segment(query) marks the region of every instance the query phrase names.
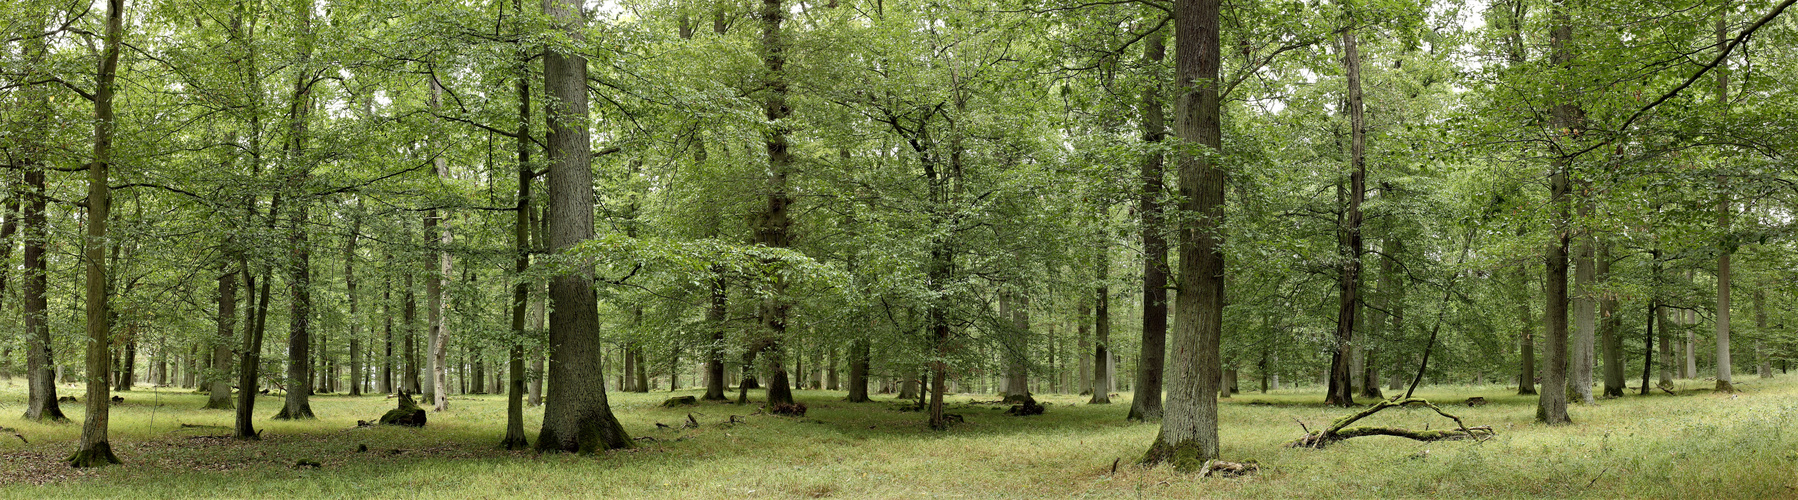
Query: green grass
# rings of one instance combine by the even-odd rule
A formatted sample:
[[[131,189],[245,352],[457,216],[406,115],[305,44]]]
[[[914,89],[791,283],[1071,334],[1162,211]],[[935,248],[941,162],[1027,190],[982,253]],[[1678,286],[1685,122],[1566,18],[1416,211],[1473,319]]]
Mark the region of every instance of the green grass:
[[[31,442],[0,434],[0,497],[222,497],[495,498],[518,497],[740,498],[841,497],[847,498],[1226,497],[1514,497],[1793,498],[1798,489],[1798,376],[1771,380],[1745,378],[1736,397],[1692,389],[1677,396],[1629,397],[1571,409],[1576,425],[1550,428],[1532,423],[1535,400],[1499,386],[1427,388],[1418,395],[1448,404],[1481,395],[1492,403],[1476,408],[1444,406],[1474,425],[1491,425],[1498,435],[1488,441],[1420,443],[1389,437],[1356,438],[1322,450],[1287,449],[1280,445],[1301,435],[1296,419],[1316,429],[1346,411],[1315,404],[1322,395],[1308,392],[1243,393],[1221,405],[1223,456],[1230,461],[1256,460],[1267,469],[1244,479],[1205,478],[1132,465],[1154,437],[1158,426],[1124,423],[1128,393],[1111,405],[1085,405],[1083,396],[1041,396],[1052,404],[1045,416],[1010,417],[997,405],[967,405],[990,395],[954,395],[951,412],[965,415],[967,423],[944,432],[929,431],[920,413],[895,411],[893,402],[845,404],[837,391],[799,391],[810,412],[804,419],[751,414],[756,409],[712,403],[688,409],[657,408],[671,393],[610,393],[614,410],[632,436],[657,438],[626,451],[583,456],[498,451],[504,423],[504,398],[497,396],[457,396],[449,413],[433,413],[426,429],[355,429],[356,420],[373,420],[393,403],[382,397],[319,396],[312,401],[320,420],[298,423],[269,421],[280,400],[264,396],[257,404],[264,441],[247,443],[209,438],[229,431],[181,424],[229,426],[231,412],[199,410],[204,396],[174,390],[125,392],[126,405],[114,407],[111,437],[123,466],[73,471],[59,462],[76,448],[80,426],[23,422],[23,381],[0,382],[0,426],[13,428]],[[1426,410],[1396,409],[1371,417],[1365,424],[1439,428],[1450,423]],[[701,423],[697,430],[657,431],[656,421],[678,427],[690,410]],[[526,411],[527,429],[534,437],[542,409]],[[294,467],[302,459],[323,463],[318,469]],[[81,419],[80,405],[65,405],[72,419]],[[747,423],[723,424],[732,415],[747,415]]]

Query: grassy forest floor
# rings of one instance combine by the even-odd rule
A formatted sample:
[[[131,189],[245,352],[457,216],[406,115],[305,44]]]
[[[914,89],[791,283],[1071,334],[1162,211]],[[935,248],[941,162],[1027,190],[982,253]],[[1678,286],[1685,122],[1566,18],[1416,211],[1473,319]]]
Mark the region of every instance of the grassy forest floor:
[[[1126,423],[1128,393],[1108,405],[1086,405],[1084,396],[1046,395],[1047,415],[1010,417],[987,395],[954,395],[950,411],[966,416],[966,423],[945,432],[929,431],[921,413],[900,411],[888,394],[868,404],[845,404],[839,391],[799,391],[810,412],[803,418],[755,415],[755,408],[709,403],[682,409],[658,408],[672,393],[609,393],[614,410],[633,437],[654,437],[629,450],[586,456],[503,451],[504,397],[458,396],[424,428],[356,428],[356,420],[374,420],[394,402],[381,396],[317,396],[313,401],[317,421],[286,422],[267,420],[281,402],[265,395],[256,405],[264,440],[244,443],[214,436],[229,434],[231,412],[199,409],[205,398],[187,391],[139,388],[112,410],[112,444],[125,465],[73,471],[59,461],[75,449],[81,427],[22,421],[24,380],[0,383],[0,441],[0,497],[215,497],[500,498],[511,497],[780,498],[803,497],[900,498],[927,497],[1408,497],[1529,496],[1798,498],[1798,375],[1761,380],[1750,375],[1737,382],[1740,395],[1712,394],[1705,381],[1685,381],[1678,395],[1633,396],[1570,409],[1577,425],[1554,428],[1533,424],[1534,400],[1501,386],[1439,386],[1419,390],[1419,396],[1450,404],[1477,395],[1491,401],[1482,407],[1442,406],[1474,425],[1491,425],[1498,433],[1491,440],[1423,443],[1392,437],[1358,437],[1321,450],[1287,449],[1282,444],[1302,435],[1296,419],[1317,430],[1346,411],[1316,404],[1322,395],[1308,390],[1241,394],[1221,404],[1222,455],[1229,461],[1257,460],[1266,470],[1245,478],[1206,478],[1132,465],[1156,435],[1158,425]],[[1391,409],[1362,422],[1368,425],[1441,428],[1451,423],[1426,409]],[[542,409],[526,411],[527,429],[534,438]],[[79,423],[82,405],[64,405],[64,410]],[[690,412],[701,425],[696,429],[679,429]],[[295,467],[300,460],[319,461],[320,467]],[[746,416],[746,423],[726,423],[732,415]]]

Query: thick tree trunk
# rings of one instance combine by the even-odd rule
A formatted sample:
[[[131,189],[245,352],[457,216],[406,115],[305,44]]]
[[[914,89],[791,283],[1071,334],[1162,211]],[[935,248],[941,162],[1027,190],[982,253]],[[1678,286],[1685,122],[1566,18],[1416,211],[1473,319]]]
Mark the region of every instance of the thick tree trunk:
[[[1223,228],[1225,174],[1205,156],[1188,147],[1177,148],[1182,211],[1194,215],[1179,222],[1181,290],[1177,299],[1168,393],[1160,432],[1142,461],[1150,464],[1170,462],[1179,470],[1195,470],[1218,455],[1217,387],[1224,293]],[[1219,30],[1220,0],[1175,0],[1173,14],[1175,24],[1176,86],[1181,89],[1176,102],[1175,129],[1182,142],[1215,151],[1221,149],[1221,119],[1218,83],[1220,61]]]
[[[1339,198],[1347,203],[1338,225],[1338,246],[1342,261],[1338,282],[1339,304],[1334,346],[1325,403],[1342,406],[1354,406],[1352,379],[1359,374],[1351,370],[1355,332],[1361,307],[1359,295],[1361,262],[1364,251],[1361,204],[1365,195],[1365,127],[1360,76],[1360,61],[1354,28],[1342,31],[1343,61],[1347,86],[1347,98],[1351,137],[1348,191],[1344,197],[1340,191],[1344,187],[1339,185]]]
[[[791,111],[788,105],[788,82],[785,77],[788,47],[782,25],[789,12],[782,0],[763,0],[759,15],[762,29],[761,50],[765,111],[764,115],[770,126],[764,138],[768,161],[768,175],[766,187],[766,205],[756,230],[756,243],[773,248],[788,248],[791,244],[789,206],[795,201],[788,185],[788,179],[793,170],[794,160],[789,150],[788,134]],[[761,344],[762,356],[770,367],[770,379],[767,386],[767,402],[770,406],[794,403],[786,369],[784,344],[791,305],[785,296],[786,280],[776,279],[770,292],[759,307],[765,335],[769,336]]]
[[[631,446],[631,441],[609,408],[604,387],[596,293],[591,284],[593,269],[585,268],[555,277],[551,284],[548,398],[536,447],[540,451],[592,452]],[[551,45],[543,55],[549,136],[548,152],[549,250],[560,252],[591,238],[594,230],[590,138],[588,130],[587,60],[579,51],[567,46]],[[577,46],[584,42],[585,17],[579,4],[569,0],[544,0],[543,9],[552,22]]]
[[[1020,296],[1013,294],[1006,294],[1000,298],[1000,317],[1012,319],[1012,331],[1006,342],[1004,353],[1005,365],[1003,402],[1024,402],[1032,396],[1029,390],[1028,349],[1028,322],[1020,322],[1019,309],[1028,307]],[[1084,323],[1090,321],[1090,299],[1083,299],[1080,306],[1079,321]],[[1083,324],[1080,328],[1083,332],[1087,326]]]
[[[1142,298],[1142,337],[1134,395],[1127,420],[1137,421],[1156,420],[1162,417],[1162,381],[1166,354],[1168,249],[1161,197],[1165,189],[1163,156],[1156,148],[1165,138],[1164,102],[1161,96],[1162,79],[1156,78],[1144,86],[1141,104],[1143,141],[1153,152],[1146,154],[1141,167],[1139,202],[1144,258]],[[1156,68],[1160,67],[1165,55],[1164,33],[1159,31],[1145,38],[1144,64]],[[1088,366],[1083,362],[1083,379]]]
[[[113,139],[115,80],[123,34],[124,0],[108,0],[103,53],[99,68],[94,96],[95,124],[93,162],[88,166],[87,217],[87,239],[84,247],[86,266],[87,374],[86,411],[79,448],[67,461],[74,467],[92,467],[120,463],[111,448],[108,438],[110,396],[104,375],[110,371],[109,362],[111,315],[107,293],[106,255],[111,202],[108,182]]]
[[[850,349],[850,364],[848,372],[846,389],[848,393],[846,400],[850,402],[867,402],[871,401],[868,394],[870,355],[871,348],[870,341],[864,338],[853,340]]]

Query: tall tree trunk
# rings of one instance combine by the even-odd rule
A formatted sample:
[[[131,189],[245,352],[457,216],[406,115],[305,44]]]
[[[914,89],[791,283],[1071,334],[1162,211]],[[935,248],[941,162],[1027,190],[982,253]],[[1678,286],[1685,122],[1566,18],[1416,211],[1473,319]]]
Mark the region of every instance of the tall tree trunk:
[[[394,365],[394,347],[392,299],[391,293],[392,285],[391,274],[384,274],[382,282],[381,304],[383,321],[383,355],[379,378],[379,391],[386,394],[395,394]],[[391,260],[391,255],[384,255],[385,260]]]
[[[288,115],[289,135],[286,140],[286,187],[295,205],[290,216],[288,273],[289,311],[288,367],[285,381],[287,393],[283,409],[275,415],[276,419],[315,419],[308,402],[311,391],[311,307],[309,221],[310,201],[304,191],[309,173],[304,156],[307,148],[307,120],[313,105],[310,87],[309,63],[311,55],[311,18],[315,0],[300,0],[295,7],[300,35],[299,63],[295,66],[294,82]]]
[[[763,0],[759,14],[762,29],[761,40],[765,117],[770,126],[764,137],[768,161],[766,205],[756,230],[756,243],[773,248],[789,248],[791,241],[788,207],[795,201],[788,188],[788,178],[793,169],[794,159],[789,151],[788,132],[791,126],[787,121],[791,114],[788,104],[788,82],[784,75],[788,45],[781,25],[789,14],[782,0]],[[773,288],[760,307],[764,332],[769,337],[760,343],[761,354],[771,368],[767,391],[767,404],[793,404],[785,363],[784,339],[791,306],[785,296],[786,280],[776,278]]]
[[[1195,470],[1218,455],[1217,386],[1219,382],[1219,349],[1224,299],[1223,220],[1225,174],[1211,160],[1191,147],[1177,148],[1182,211],[1195,216],[1181,218],[1179,228],[1181,290],[1177,299],[1168,393],[1160,432],[1142,461],[1149,464],[1171,462],[1178,470]],[[1221,151],[1221,119],[1218,77],[1220,63],[1219,26],[1220,0],[1175,0],[1173,11],[1175,25],[1176,87],[1181,89],[1176,102],[1175,130],[1183,143]]]
[[[543,402],[544,381],[546,377],[545,364],[546,358],[543,345],[540,341],[530,352],[531,365],[530,369],[531,377],[528,388],[527,404],[533,407],[541,406]],[[547,300],[547,284],[532,284],[538,288],[533,301],[531,315],[533,332],[546,332],[548,312],[546,306]],[[545,248],[540,242],[545,236],[539,227],[539,232],[535,233],[535,238],[539,243],[535,248]]]
[[[1095,258],[1095,274],[1098,284],[1095,291],[1094,322],[1095,349],[1094,356],[1096,367],[1109,368],[1112,355],[1109,349],[1110,326],[1109,305],[1109,248],[1101,243]],[[1113,384],[1111,376],[1112,369],[1098,369],[1094,371],[1093,392],[1088,404],[1110,404],[1109,391]]]
[[[20,144],[23,150],[24,182],[20,218],[23,243],[23,270],[21,284],[23,324],[26,341],[26,362],[28,394],[24,419],[43,422],[63,422],[67,420],[60,407],[56,390],[57,371],[47,313],[47,260],[46,179],[44,167],[52,108],[48,91],[39,84],[22,88],[25,111],[33,136]],[[34,79],[45,70],[48,47],[45,37],[33,37],[24,39],[27,79]],[[35,16],[39,23],[33,30],[40,33],[49,15]]]
[[[1162,415],[1162,381],[1166,354],[1168,250],[1161,198],[1165,189],[1163,157],[1158,148],[1166,134],[1161,89],[1165,82],[1157,76],[1143,87],[1141,106],[1142,139],[1152,152],[1145,155],[1141,168],[1139,202],[1144,258],[1142,298],[1142,336],[1134,395],[1127,420],[1136,421],[1158,420]],[[1159,69],[1165,56],[1164,32],[1158,31],[1146,37],[1143,60],[1146,66]],[[1082,363],[1082,377],[1090,367]]]
[[[1354,406],[1353,379],[1358,374],[1351,370],[1355,332],[1361,307],[1359,295],[1361,262],[1364,251],[1361,206],[1365,193],[1365,127],[1360,72],[1360,62],[1355,31],[1352,27],[1342,32],[1343,60],[1347,86],[1347,111],[1349,116],[1351,137],[1349,179],[1346,196],[1339,195],[1347,204],[1338,225],[1338,246],[1342,262],[1338,278],[1338,296],[1339,302],[1335,341],[1325,403],[1340,406]]]
[[[1716,274],[1717,300],[1715,321],[1716,335],[1716,392],[1735,392],[1732,382],[1730,306],[1732,273],[1732,255],[1735,249],[1731,238],[1733,206],[1726,176],[1719,174],[1717,178],[1719,189],[1719,199],[1717,203],[1717,225],[1723,236],[1718,257]],[[1717,76],[1716,104],[1723,115],[1729,114],[1728,90],[1729,74],[1729,64],[1719,64],[1713,71]],[[1715,36],[1719,48],[1727,46],[1728,41],[1726,20],[1732,4],[1726,0],[1715,23]]]
[[[103,374],[108,373],[111,319],[107,293],[106,255],[111,201],[108,183],[113,140],[115,80],[123,34],[124,0],[108,0],[103,53],[99,66],[94,97],[95,126],[92,163],[88,165],[87,220],[87,240],[85,246],[86,273],[87,369],[88,374],[86,411],[79,448],[67,461],[73,467],[92,467],[120,463],[111,448],[108,438],[110,395]]]
[[[362,395],[362,347],[360,343],[361,334],[360,330],[362,319],[358,311],[359,301],[357,292],[358,288],[354,272],[357,253],[356,247],[361,227],[361,214],[362,202],[358,198],[357,207],[351,217],[351,225],[345,246],[344,277],[347,304],[349,315],[347,319],[348,325],[350,366],[350,380],[349,395],[353,396]]]
[[[1603,393],[1604,397],[1622,397],[1626,385],[1623,367],[1622,341],[1620,337],[1622,318],[1615,293],[1606,292],[1600,297],[1599,304],[1600,314],[1599,332],[1602,348],[1604,386]],[[1611,255],[1609,242],[1603,241],[1598,243],[1595,262],[1596,280],[1602,286],[1608,286],[1610,279]]]
[[[631,441],[609,408],[604,387],[596,293],[591,284],[593,269],[580,267],[575,272],[556,276],[551,283],[548,390],[549,394],[536,447],[539,451],[591,452],[631,446]],[[569,0],[544,0],[543,9],[556,28],[566,34],[574,47],[553,43],[543,55],[549,136],[548,142],[549,250],[561,252],[593,237],[593,196],[587,86],[587,60],[574,48],[584,43],[585,18],[580,4]]]
[[[522,278],[530,267],[532,194],[531,185],[535,176],[531,159],[531,127],[530,57],[521,39],[515,58],[518,63],[515,87],[518,101],[518,127],[514,135],[518,187],[514,212],[514,279],[510,325],[513,338],[508,349],[507,410],[506,432],[500,446],[509,450],[521,450],[529,446],[524,429],[523,409],[526,389],[525,356],[526,318],[529,311],[531,281]],[[513,0],[513,13],[518,16],[524,16],[524,0]]]
[[[429,358],[431,378],[433,409],[440,412],[448,410],[448,351],[447,347],[448,335],[448,302],[445,295],[445,281],[451,277],[453,272],[449,246],[454,243],[447,218],[437,210],[431,210],[425,219],[426,237],[436,239],[436,268],[427,277],[426,285],[427,303],[427,319],[429,323]],[[441,106],[442,86],[434,74],[430,78],[431,95],[429,104],[434,108]],[[448,179],[447,157],[440,155],[434,159],[435,175],[438,179]]]
[[[1378,299],[1381,307],[1370,312],[1371,316],[1367,328],[1369,344],[1376,338],[1404,338],[1404,306],[1407,291],[1401,283],[1396,264],[1405,252],[1403,240],[1389,234],[1382,244],[1380,263],[1379,292]],[[1392,363],[1395,368],[1400,367],[1401,358],[1394,349],[1378,360],[1374,359],[1377,353],[1368,348],[1364,352],[1365,359],[1359,377],[1362,397],[1384,399],[1379,368],[1382,362]]]
[[[1550,202],[1555,208],[1554,239],[1547,251],[1546,265],[1545,346],[1543,386],[1538,399],[1537,420],[1550,425],[1572,423],[1567,411],[1568,330],[1568,250],[1572,228],[1568,227],[1571,217],[1570,200],[1573,158],[1564,155],[1554,159],[1550,181]],[[1573,59],[1572,21],[1564,0],[1557,0],[1551,14],[1551,60],[1557,66],[1568,67]],[[1555,129],[1577,130],[1583,121],[1582,112],[1571,95],[1562,95],[1552,109]],[[1568,132],[1566,141],[1578,136],[1577,132]]]
[[[1019,324],[1017,309],[1028,306],[1021,306],[1022,298],[1014,293],[1006,293],[1000,297],[1000,318],[1011,318],[1013,328],[1005,343],[1004,357],[1005,361],[1005,384],[1003,402],[1024,402],[1032,396],[1029,390],[1028,351],[1028,324]],[[1081,300],[1079,319],[1082,323],[1080,329],[1084,332],[1090,319],[1090,297]]]

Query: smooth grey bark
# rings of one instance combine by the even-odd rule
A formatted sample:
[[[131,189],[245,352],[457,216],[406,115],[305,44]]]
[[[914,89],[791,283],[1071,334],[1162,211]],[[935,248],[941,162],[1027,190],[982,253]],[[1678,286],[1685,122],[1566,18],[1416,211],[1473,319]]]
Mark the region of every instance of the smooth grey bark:
[[[220,274],[217,283],[217,332],[213,341],[210,366],[211,372],[208,383],[208,401],[203,407],[209,409],[233,409],[231,386],[231,376],[232,355],[230,347],[235,340],[236,309],[238,277],[237,270],[233,269]]]
[[[1603,365],[1603,396],[1608,397],[1622,397],[1626,386],[1620,333],[1622,318],[1616,294],[1612,293],[1604,293],[1599,299],[1599,313],[1600,319],[1598,335],[1600,340]],[[1603,286],[1609,285],[1612,260],[1610,242],[1601,240],[1596,247],[1595,266],[1596,282]]]
[[[1570,377],[1569,384],[1569,399],[1576,398],[1584,404],[1590,405],[1596,402],[1592,391],[1597,317],[1595,254],[1594,242],[1590,234],[1581,232],[1574,260],[1574,275],[1573,308],[1574,325],[1573,346],[1569,364]],[[1582,220],[1590,215],[1591,205],[1587,202],[1581,204],[1579,211]]]
[[[451,277],[453,272],[453,261],[448,249],[453,243],[453,237],[447,217],[438,210],[430,210],[425,221],[425,237],[436,239],[436,266],[426,279],[427,320],[429,324],[429,368],[431,373],[433,410],[439,412],[448,410],[448,306],[445,290],[445,281]],[[441,107],[442,84],[433,73],[429,81],[431,90],[430,105],[434,108]],[[440,155],[433,159],[435,175],[438,179],[448,179],[447,157]]]
[[[1718,255],[1716,275],[1717,299],[1715,315],[1716,365],[1715,392],[1736,392],[1732,382],[1731,337],[1731,310],[1732,255],[1735,250],[1731,235],[1733,208],[1727,177],[1719,173],[1717,177],[1719,198],[1717,202],[1717,229],[1724,235],[1719,244],[1721,250]],[[1727,115],[1729,111],[1728,93],[1729,75],[1729,64],[1720,64],[1713,70],[1717,76],[1716,104],[1722,114]],[[1731,8],[1731,2],[1725,0],[1715,23],[1715,35],[1719,48],[1727,46],[1729,41],[1726,20]]]
[[[631,446],[630,439],[609,408],[604,387],[596,293],[592,286],[592,268],[579,268],[573,273],[556,276],[551,283],[550,300],[548,397],[536,450],[588,453]],[[549,250],[562,252],[594,236],[593,207],[594,199],[587,87],[587,59],[575,48],[583,44],[586,19],[579,3],[569,0],[544,0],[543,9],[555,28],[567,36],[572,46],[550,45],[543,55],[549,137],[547,141]]]
[[[1181,286],[1176,305],[1176,318],[1171,345],[1168,391],[1160,432],[1142,461],[1149,464],[1170,463],[1178,470],[1192,471],[1219,455],[1216,391],[1219,380],[1219,349],[1224,298],[1223,219],[1225,173],[1192,146],[1177,149],[1182,211],[1188,214],[1178,224]],[[1221,151],[1221,119],[1218,77],[1220,64],[1219,25],[1220,0],[1178,0],[1174,1],[1176,88],[1175,132],[1183,144]]]

